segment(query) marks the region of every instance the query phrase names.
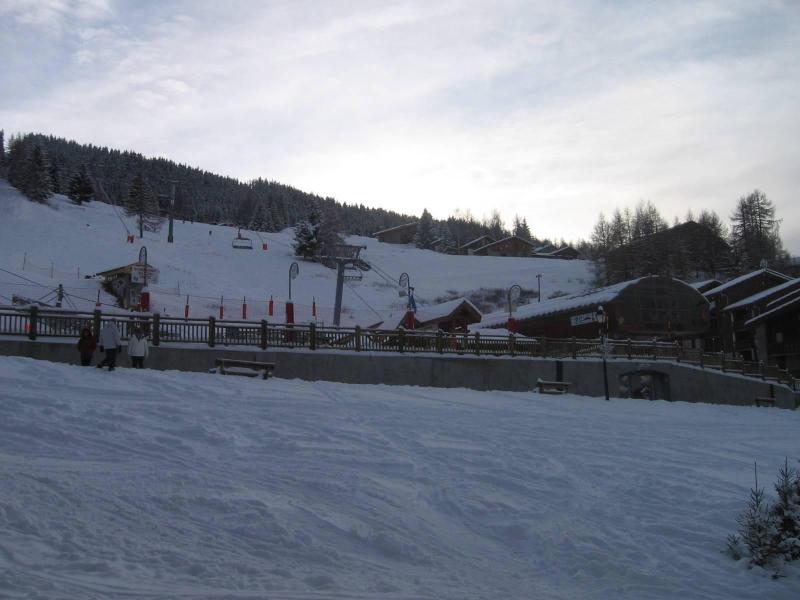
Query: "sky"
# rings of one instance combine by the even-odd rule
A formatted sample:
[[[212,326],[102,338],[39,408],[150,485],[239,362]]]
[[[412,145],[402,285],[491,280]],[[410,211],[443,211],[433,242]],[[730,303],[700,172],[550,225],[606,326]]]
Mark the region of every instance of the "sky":
[[[261,177],[343,201],[419,215],[425,207],[438,219],[467,209],[478,219],[497,209],[509,226],[516,214],[525,217],[536,237],[587,239],[599,215],[649,199],[669,221],[706,207],[728,219],[738,198],[760,188],[775,203],[786,248],[800,255],[800,2],[714,1],[667,2],[424,1],[229,1],[0,0],[0,125],[7,133],[40,132],[169,159],[244,180]]]

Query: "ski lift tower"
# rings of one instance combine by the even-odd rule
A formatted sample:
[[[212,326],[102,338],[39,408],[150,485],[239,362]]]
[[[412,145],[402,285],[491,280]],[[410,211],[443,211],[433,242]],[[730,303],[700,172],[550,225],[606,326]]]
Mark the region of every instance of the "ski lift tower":
[[[335,263],[337,270],[337,280],[334,313],[334,325],[338,327],[340,324],[342,296],[346,270],[362,270],[362,261],[359,256],[362,249],[366,249],[367,246],[341,244],[331,245],[326,247],[326,256],[319,257],[325,262]]]

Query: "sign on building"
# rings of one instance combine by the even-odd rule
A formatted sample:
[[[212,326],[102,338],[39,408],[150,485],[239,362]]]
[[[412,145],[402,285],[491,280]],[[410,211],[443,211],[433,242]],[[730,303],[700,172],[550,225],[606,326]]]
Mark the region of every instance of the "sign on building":
[[[594,323],[596,320],[596,316],[594,312],[586,313],[570,317],[570,323],[572,327]]]

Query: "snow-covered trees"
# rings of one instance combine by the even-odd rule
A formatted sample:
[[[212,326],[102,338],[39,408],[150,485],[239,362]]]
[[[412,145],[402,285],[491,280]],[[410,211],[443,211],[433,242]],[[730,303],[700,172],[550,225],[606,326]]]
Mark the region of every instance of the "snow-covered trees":
[[[307,218],[299,222],[295,227],[294,249],[296,255],[306,258],[310,258],[324,253],[326,248],[344,242],[336,230],[335,220],[322,217],[320,211],[317,207],[313,207]]]
[[[8,164],[8,181],[26,196],[34,201],[43,202],[52,195],[52,182],[50,176],[49,163],[45,154],[39,144],[27,142],[21,138],[11,138],[7,160]]]
[[[783,563],[800,559],[800,473],[794,468],[789,466],[788,459],[780,470],[775,487],[777,501],[773,503],[766,496],[764,488],[759,488],[757,478],[755,485],[751,490],[746,508],[738,518],[739,536],[729,536],[727,543],[728,553],[737,560],[746,556],[751,565],[771,568],[780,571]]]
[[[67,194],[70,199],[77,204],[90,200],[94,195],[94,190],[85,164],[81,164],[80,168],[69,180]]]
[[[737,265],[743,270],[757,268],[763,260],[772,261],[782,257],[783,251],[779,231],[780,220],[775,218],[775,210],[774,206],[764,193],[755,189],[752,193],[739,199],[735,210],[732,216],[731,243]]]
[[[515,215],[513,226],[513,235],[529,241],[533,238],[529,227],[525,218],[520,219],[519,215]]]
[[[124,205],[127,213],[136,216],[139,233],[141,239],[145,230],[150,231],[159,231],[162,219],[159,214],[159,207],[158,202],[144,176],[141,166],[138,172],[133,179]]]
[[[431,249],[437,237],[432,216],[425,208],[418,222],[417,229],[414,240],[416,247],[424,249]]]
[[[5,147],[4,134],[4,130],[0,129],[0,167],[3,167],[5,164],[6,156]]]

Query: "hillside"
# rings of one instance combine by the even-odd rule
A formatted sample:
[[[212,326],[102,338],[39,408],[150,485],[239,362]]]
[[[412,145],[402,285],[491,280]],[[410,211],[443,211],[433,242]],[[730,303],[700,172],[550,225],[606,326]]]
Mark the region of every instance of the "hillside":
[[[46,206],[29,201],[0,178],[0,269],[0,303],[9,303],[12,294],[37,299],[62,283],[78,309],[93,309],[98,287],[97,280],[85,279],[85,275],[137,261],[140,246],[147,246],[150,263],[160,270],[159,282],[152,286],[152,307],[166,315],[182,316],[187,293],[192,317],[216,316],[222,296],[227,318],[240,318],[242,299],[248,298],[248,319],[265,319],[270,295],[278,304],[273,321],[283,318],[283,303],[288,298],[288,270],[293,258],[291,228],[275,233],[242,232],[254,241],[255,251],[232,249],[236,228],[175,221],[175,244],[166,244],[167,226],[157,233],[148,233],[133,245],[126,243],[127,230],[134,231],[134,220],[109,204],[93,202],[78,206],[58,194]],[[402,271],[409,273],[420,305],[433,302],[438,298],[464,295],[486,289],[505,289],[514,283],[536,290],[536,275],[541,273],[544,298],[557,291],[570,293],[585,290],[591,278],[588,262],[518,258],[451,256],[405,246],[382,244],[371,238],[351,236],[348,242],[367,246],[361,255],[377,268],[365,273],[362,281],[348,283],[344,291],[342,324],[371,324],[403,309],[405,300],[399,297],[396,283]],[[310,320],[312,301],[316,298],[318,322],[332,323],[335,272],[318,264],[300,262],[300,276],[291,285],[298,320]],[[103,295],[104,309],[112,308],[113,298]],[[262,239],[269,246],[267,251],[261,250]]]
[[[753,599],[786,600],[800,596],[800,572],[791,564],[782,580],[733,561],[721,552],[752,483],[752,462],[757,459],[762,480],[771,482],[785,455],[796,457],[800,413],[747,407],[545,396],[532,394],[315,383],[275,379],[268,382],[203,374],[120,369],[114,373],[19,358],[0,357],[0,597],[105,598],[437,599]]]

